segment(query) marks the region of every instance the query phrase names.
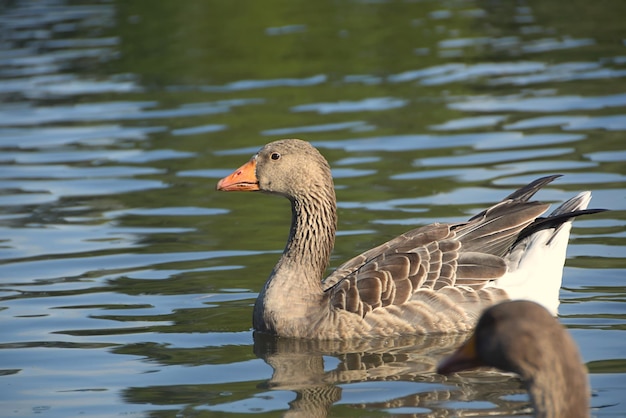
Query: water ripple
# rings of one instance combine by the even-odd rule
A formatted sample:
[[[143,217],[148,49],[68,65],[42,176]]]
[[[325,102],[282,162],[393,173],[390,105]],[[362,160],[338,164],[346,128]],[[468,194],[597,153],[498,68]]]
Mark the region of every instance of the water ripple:
[[[271,129],[262,131],[260,135],[269,136],[286,136],[298,133],[305,133],[324,132],[344,130],[348,130],[354,132],[356,132],[375,129],[365,121],[350,121],[348,122],[344,122],[325,124],[314,125],[285,128]]]
[[[583,97],[577,96],[535,97],[529,98],[514,96],[494,98],[490,97],[469,97],[463,102],[452,103],[448,105],[451,109],[464,111],[483,112],[500,112],[504,111],[527,112],[542,112],[551,113],[564,111],[581,110],[592,110],[626,106],[626,94],[614,94],[612,95]]]
[[[17,190],[21,193],[37,193],[44,192],[57,199],[62,197],[79,196],[100,196],[121,193],[126,193],[152,189],[164,188],[169,187],[164,182],[157,180],[150,180],[119,178],[118,177],[110,178],[103,178],[73,179],[63,179],[58,181],[41,179],[37,180],[4,180],[0,181],[0,189]],[[19,199],[18,195],[13,195],[17,199]]]
[[[386,151],[393,152],[422,149],[441,149],[465,146],[478,150],[503,149],[518,148],[549,144],[553,145],[574,142],[585,139],[585,135],[559,133],[543,134],[524,134],[520,132],[490,132],[488,133],[476,133],[440,135],[404,135],[349,139],[334,141],[323,141],[315,142],[315,145],[322,148],[341,149],[348,151]]]
[[[8,148],[12,147],[23,148],[35,148],[42,149],[55,147],[68,144],[79,143],[91,146],[103,140],[143,140],[153,133],[165,131],[165,127],[130,127],[118,125],[90,125],[92,126],[40,127],[36,126],[21,128],[0,128],[0,146]],[[6,120],[6,125],[12,125],[11,121]],[[6,155],[0,155],[0,159],[6,159]]]
[[[556,115],[554,116],[546,116],[526,119],[510,124],[504,126],[505,129],[526,129],[541,128],[553,126],[559,126],[564,130],[579,130],[602,129],[614,131],[621,130],[626,130],[626,115],[596,116],[576,116]]]
[[[275,87],[285,86],[288,87],[298,87],[318,85],[327,82],[327,76],[322,74],[309,77],[301,78],[285,78],[261,80],[243,80],[229,83],[223,86],[203,86],[199,88],[201,91],[210,92],[222,92],[237,91]]]
[[[408,104],[408,100],[388,97],[381,97],[377,98],[368,98],[358,101],[344,101],[325,103],[315,103],[293,106],[290,111],[297,112],[306,112],[310,111],[322,114],[345,112],[379,111],[403,107]]]
[[[118,101],[117,102],[83,103],[75,105],[42,106],[38,107],[29,104],[17,107],[11,106],[0,106],[0,126],[11,126],[45,124],[46,123],[127,120],[161,119],[225,113],[231,110],[231,106],[221,103],[207,103],[195,106],[180,106],[179,108],[147,110],[158,106],[158,102],[144,102]]]

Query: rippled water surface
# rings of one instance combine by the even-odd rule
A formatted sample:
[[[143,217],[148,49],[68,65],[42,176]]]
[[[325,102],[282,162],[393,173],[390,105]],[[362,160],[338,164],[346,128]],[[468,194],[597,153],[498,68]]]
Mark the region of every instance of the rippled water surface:
[[[564,176],[539,193],[538,198],[557,203],[582,190],[593,190],[592,206],[613,210],[575,221],[561,291],[560,319],[571,330],[591,374],[593,416],[626,416],[626,173],[626,2],[614,1],[350,1],[108,1],[18,0],[2,3],[0,10],[0,377],[3,416],[129,416],[180,417],[246,414],[320,416],[464,416],[529,414],[528,401],[517,378],[484,370],[447,378],[434,374],[435,363],[466,337],[455,336],[323,344],[252,336],[251,305],[284,245],[289,225],[289,202],[269,196],[215,192],[215,182],[243,163],[264,143],[283,137],[300,137],[316,144],[332,165],[339,203],[340,231],[332,261],[333,265],[420,224],[463,220],[536,177],[559,172]]]

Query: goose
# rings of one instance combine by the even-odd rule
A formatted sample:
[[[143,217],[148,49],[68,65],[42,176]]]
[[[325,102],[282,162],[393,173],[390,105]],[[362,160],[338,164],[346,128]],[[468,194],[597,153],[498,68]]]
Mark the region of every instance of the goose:
[[[537,300],[555,314],[572,218],[598,211],[586,209],[591,197],[591,192],[583,192],[562,204],[547,217],[540,217],[550,205],[529,200],[539,189],[560,176],[554,175],[538,179],[514,192],[495,205],[460,223],[437,223],[416,228],[347,261],[322,281],[325,270],[329,264],[337,227],[336,197],[329,163],[315,147],[301,139],[286,139],[272,142],[260,149],[249,161],[217,183],[218,191],[258,191],[286,197],[291,203],[292,216],[290,232],[285,249],[258,295],[253,310],[253,326],[255,330],[285,337],[319,339],[343,339],[437,333],[468,332],[473,328],[481,312],[487,307],[504,300],[525,298]]]
[[[536,417],[545,418],[578,418],[589,417],[590,412],[589,405],[590,390],[586,370],[574,340],[561,324],[542,306],[534,302],[525,300],[503,302],[489,308],[482,314],[471,337],[456,351],[438,365],[438,373],[449,374],[484,366],[493,367],[520,375],[528,392]]]

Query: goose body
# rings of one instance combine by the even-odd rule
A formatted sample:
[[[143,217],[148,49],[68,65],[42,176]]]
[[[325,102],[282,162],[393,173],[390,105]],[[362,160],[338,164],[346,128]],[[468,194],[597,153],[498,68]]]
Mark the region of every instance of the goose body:
[[[519,300],[504,302],[489,308],[484,312],[479,320],[473,335],[452,355],[441,362],[438,367],[438,373],[447,374],[487,366],[519,374],[523,380],[535,412],[537,418],[589,418],[589,401],[590,393],[586,369],[573,339],[560,323],[543,307],[531,301]]]
[[[543,177],[516,191],[497,204],[461,223],[436,223],[409,231],[342,264],[326,279],[322,280],[334,243],[337,224],[336,198],[329,164],[316,148],[302,140],[286,139],[267,144],[245,164],[218,182],[217,189],[223,191],[259,191],[284,196],[291,202],[292,218],[289,237],[284,251],[259,294],[253,312],[253,329],[282,336],[321,339],[341,339],[411,334],[463,332],[473,328],[481,312],[487,307],[504,300],[520,298],[534,298],[555,314],[572,218],[595,211],[586,209],[592,194],[584,192],[566,202],[545,218],[540,218],[550,205],[528,200],[543,186],[559,176]]]

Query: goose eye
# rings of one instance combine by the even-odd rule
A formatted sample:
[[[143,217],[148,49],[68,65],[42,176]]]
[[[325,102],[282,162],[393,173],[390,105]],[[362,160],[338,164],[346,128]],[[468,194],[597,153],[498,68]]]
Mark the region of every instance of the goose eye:
[[[273,160],[278,160],[282,157],[281,156],[279,153],[275,152],[273,152],[270,157]]]

